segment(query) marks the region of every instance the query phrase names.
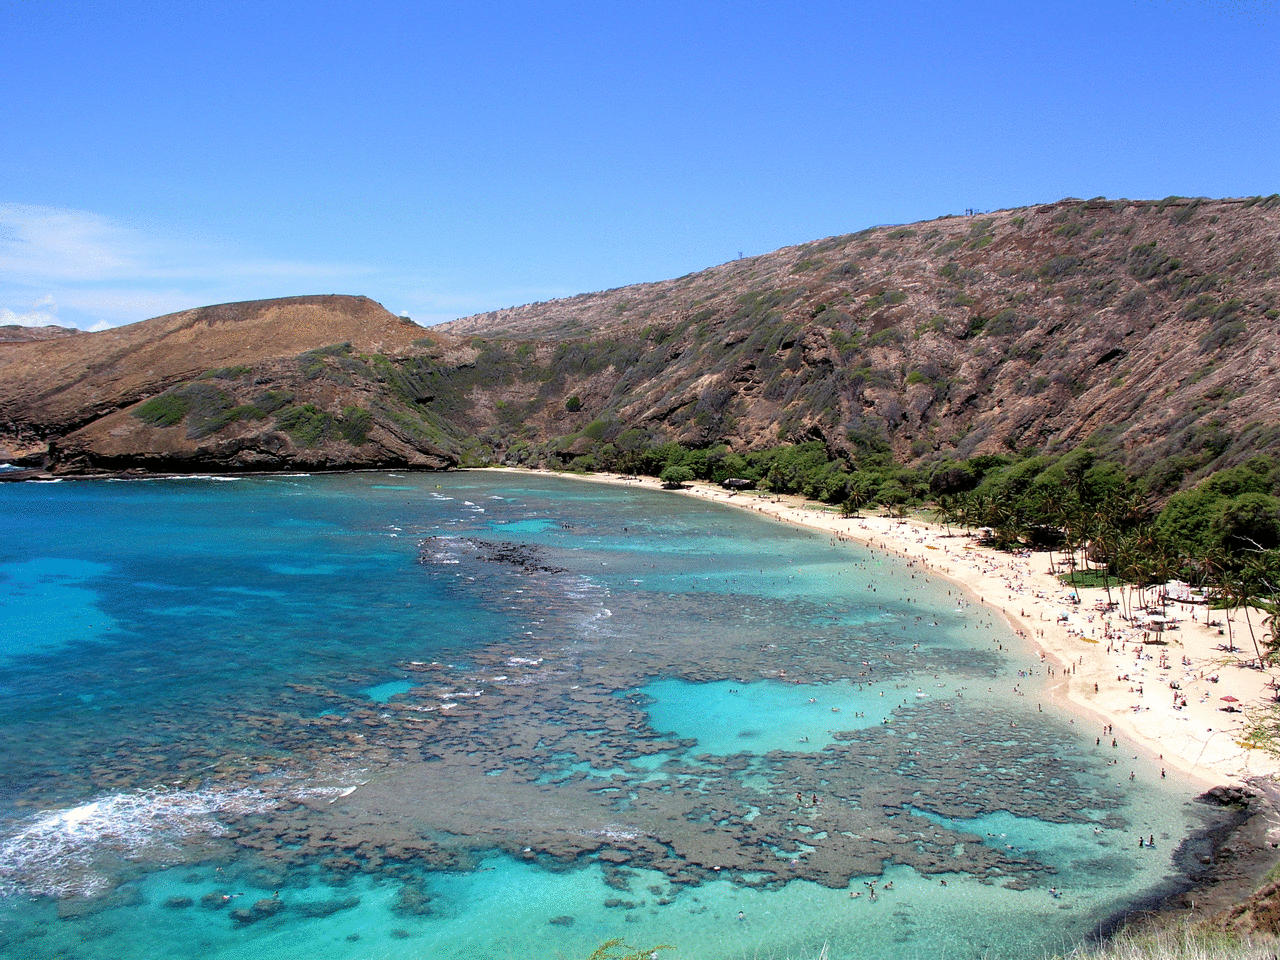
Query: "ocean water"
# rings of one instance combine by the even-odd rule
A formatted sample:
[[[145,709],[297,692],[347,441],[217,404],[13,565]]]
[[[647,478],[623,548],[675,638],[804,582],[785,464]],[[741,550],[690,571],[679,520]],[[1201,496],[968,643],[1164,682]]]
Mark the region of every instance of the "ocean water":
[[[1037,956],[1092,935],[1101,923],[1165,890],[1177,872],[1174,851],[1213,816],[1128,744],[1097,743],[1098,724],[1060,714],[1042,698],[1043,672],[1034,652],[952,586],[888,557],[730,509],[661,494],[546,477],[493,473],[388,474],[0,485],[0,958],[582,958],[611,936],[685,960],[864,958]]]

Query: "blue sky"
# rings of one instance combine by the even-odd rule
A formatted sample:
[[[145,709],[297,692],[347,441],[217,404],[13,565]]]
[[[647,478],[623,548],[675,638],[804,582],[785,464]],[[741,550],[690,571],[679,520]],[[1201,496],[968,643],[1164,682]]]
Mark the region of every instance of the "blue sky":
[[[498,307],[685,274],[736,257],[878,224],[1078,197],[1236,196],[1280,192],[1280,10],[1269,0],[1113,0],[1109,2],[740,2],[326,3],[153,0],[0,0],[0,321],[102,327],[207,303],[306,293],[359,292],[425,324]]]

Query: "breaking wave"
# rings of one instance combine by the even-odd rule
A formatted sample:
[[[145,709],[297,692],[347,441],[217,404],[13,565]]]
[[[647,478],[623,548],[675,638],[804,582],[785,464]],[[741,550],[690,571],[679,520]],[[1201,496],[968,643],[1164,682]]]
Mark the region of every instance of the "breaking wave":
[[[153,789],[105,796],[71,808],[42,812],[10,826],[17,828],[0,842],[0,895],[93,896],[105,892],[112,886],[106,861],[147,859],[156,862],[178,862],[182,857],[182,842],[225,835],[229,820],[266,811],[304,798],[341,795],[342,787],[300,787],[274,793],[255,787],[184,790]]]

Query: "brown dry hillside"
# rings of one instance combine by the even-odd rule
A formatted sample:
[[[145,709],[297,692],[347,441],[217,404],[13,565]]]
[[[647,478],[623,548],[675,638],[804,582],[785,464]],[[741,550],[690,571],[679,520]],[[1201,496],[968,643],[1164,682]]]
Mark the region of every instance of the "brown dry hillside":
[[[1033,449],[1062,450],[1087,441],[1145,472],[1168,462],[1169,485],[1262,451],[1280,452],[1280,196],[1226,200],[1076,201],[864,230],[733,262],[678,278],[465,318],[428,331],[394,317],[365,297],[310,297],[203,308],[101,333],[0,348],[0,455],[58,471],[440,465],[491,460],[592,463],[668,440],[745,450],[816,438],[835,456],[890,452],[906,463]]]
[[[901,459],[1067,445],[1098,437],[1132,461],[1193,449],[1215,461],[1280,444],[1280,196],[1228,200],[1074,201],[869,230],[784,249],[682,277],[465,318],[438,328],[454,334],[558,341],[565,352],[626,354],[618,344],[643,343],[640,355],[569,384],[593,416],[656,428],[695,444],[722,438],[747,447],[817,436],[837,450],[887,442]]]
[[[0,351],[0,409],[4,414],[4,438],[11,450],[23,451],[184,381],[221,367],[259,364],[266,360],[291,356],[320,345],[349,342],[366,351],[400,350],[424,335],[423,328],[392,315],[368,297],[306,296],[275,300],[232,303],[192,309],[96,333],[10,345]]]
[[[77,329],[51,325],[30,327],[12,324],[0,325],[0,345],[33,341],[55,339],[81,333]]]

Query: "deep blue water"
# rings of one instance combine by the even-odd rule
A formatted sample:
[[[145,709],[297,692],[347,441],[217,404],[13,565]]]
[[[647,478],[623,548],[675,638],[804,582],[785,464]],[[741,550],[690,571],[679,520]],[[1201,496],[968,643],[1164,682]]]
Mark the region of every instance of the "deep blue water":
[[[674,958],[815,957],[826,943],[830,957],[1029,956],[1070,944],[1165,882],[1174,846],[1205,817],[1134,752],[1095,747],[1093,728],[1039,708],[1037,658],[948,584],[846,543],[685,498],[555,478],[467,473],[0,485],[0,957],[525,957],[585,957],[606,937],[675,945]],[[1136,852],[1137,833],[1157,835],[1157,850]]]

